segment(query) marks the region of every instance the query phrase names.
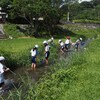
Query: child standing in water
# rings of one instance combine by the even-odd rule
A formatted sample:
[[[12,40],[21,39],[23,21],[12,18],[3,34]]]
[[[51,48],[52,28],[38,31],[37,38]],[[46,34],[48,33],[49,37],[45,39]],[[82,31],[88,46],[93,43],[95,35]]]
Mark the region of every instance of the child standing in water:
[[[4,82],[4,72],[10,70],[9,68],[5,68],[3,64],[5,59],[3,56],[0,56],[0,89],[2,89],[2,87],[3,87],[5,83]]]
[[[49,46],[47,41],[44,41],[43,44],[45,47],[45,51],[44,52],[45,56],[46,64],[48,64],[48,59],[50,55],[50,46]]]
[[[67,38],[65,42],[65,49],[68,51],[70,48],[72,43],[70,37],[71,36],[67,36]]]
[[[31,67],[33,71],[36,67],[36,58],[38,54],[38,45],[34,45],[36,46],[31,50],[31,52],[32,64]]]
[[[58,42],[60,46],[60,50],[63,54],[64,52],[64,44],[62,40],[58,40]]]

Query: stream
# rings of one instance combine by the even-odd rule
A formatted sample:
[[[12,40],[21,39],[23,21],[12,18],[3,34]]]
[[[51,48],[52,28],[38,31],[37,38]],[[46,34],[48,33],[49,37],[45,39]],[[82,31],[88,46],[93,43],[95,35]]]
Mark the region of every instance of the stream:
[[[40,78],[48,72],[49,72],[52,65],[54,65],[54,62],[50,64],[51,65],[45,66],[45,65],[37,67],[34,71],[29,69],[31,69],[31,67],[29,68],[25,67],[21,67],[15,70],[14,73],[16,74],[14,74],[9,71],[5,73],[5,79],[8,79],[13,80],[13,84],[17,87],[19,87],[19,86],[21,82],[21,77],[24,76],[28,77],[26,76],[30,77],[33,83],[37,82]],[[71,47],[69,51],[65,53],[67,54],[63,57],[61,54],[59,54],[58,59],[59,62],[62,58],[71,56],[74,52],[75,54],[75,48]],[[91,42],[94,38],[90,39],[89,39],[83,42],[83,44],[79,45],[79,51],[83,52],[80,50],[84,50],[85,46]],[[12,84],[11,82],[10,84]],[[28,69],[30,70],[27,70]],[[8,90],[9,92],[9,89]]]

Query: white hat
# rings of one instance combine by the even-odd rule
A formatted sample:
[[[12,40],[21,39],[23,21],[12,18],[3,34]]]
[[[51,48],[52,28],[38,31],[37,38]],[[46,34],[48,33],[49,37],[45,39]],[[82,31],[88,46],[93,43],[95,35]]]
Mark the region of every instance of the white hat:
[[[37,48],[40,46],[36,45],[34,46]]]
[[[59,43],[63,40],[58,40],[58,44]]]
[[[53,36],[51,39],[52,40],[54,40]]]
[[[6,59],[2,56],[0,56],[0,61],[4,60]]]
[[[46,39],[44,42],[43,40],[43,44],[47,44],[47,43]]]
[[[82,41],[82,38],[79,39]]]

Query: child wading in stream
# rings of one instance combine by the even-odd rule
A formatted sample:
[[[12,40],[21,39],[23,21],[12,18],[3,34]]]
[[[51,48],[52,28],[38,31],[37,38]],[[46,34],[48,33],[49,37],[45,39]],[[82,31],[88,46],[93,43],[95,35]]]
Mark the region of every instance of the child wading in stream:
[[[78,38],[80,39],[77,39],[75,43],[75,48],[77,52],[79,49],[79,45],[82,45],[82,38]]]
[[[1,91],[4,85],[5,85],[4,80],[4,72],[9,70],[11,69],[7,68],[3,65],[5,58],[2,56],[0,56],[0,89]]]
[[[45,47],[45,51],[44,52],[45,56],[46,64],[48,64],[48,59],[50,55],[50,46],[49,46],[47,41],[44,41],[43,44]]]
[[[32,63],[31,67],[33,71],[36,67],[36,58],[38,54],[38,45],[34,45],[36,46],[31,50],[31,55]]]
[[[58,40],[59,46],[60,44],[60,49],[61,53],[64,53],[64,42],[63,44],[62,40]]]
[[[65,49],[68,51],[70,49],[72,42],[69,35],[68,37],[67,35],[67,38],[65,42]]]

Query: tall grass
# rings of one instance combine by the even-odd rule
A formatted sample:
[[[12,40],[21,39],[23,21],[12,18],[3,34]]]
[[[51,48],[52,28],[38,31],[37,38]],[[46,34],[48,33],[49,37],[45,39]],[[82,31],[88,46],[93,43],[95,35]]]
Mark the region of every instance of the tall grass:
[[[0,41],[0,55],[4,56],[6,59],[6,65],[11,68],[22,67],[26,66],[30,66],[31,62],[31,58],[30,51],[35,45],[36,44],[40,45],[39,46],[39,50],[38,48],[39,53],[38,58],[38,62],[40,62],[40,60],[45,58],[44,51],[44,47],[42,43],[44,40],[44,39],[28,38],[23,39],[25,38],[17,38],[19,39],[8,40],[4,40]],[[54,58],[54,57],[56,58],[57,57],[57,53],[56,46],[51,46],[50,50],[51,52],[51,54],[50,59]]]
[[[100,38],[99,38],[93,41],[88,47],[86,47],[86,51],[83,52],[82,53],[77,53],[72,56],[68,58],[64,58],[62,57],[61,60],[56,60],[55,64],[52,64],[50,67],[51,67],[51,71],[45,74],[38,82],[34,84],[32,81],[27,75],[26,76],[21,76],[21,81],[24,83],[21,86],[19,89],[17,89],[15,91],[13,91],[8,94],[8,96],[6,97],[7,100],[23,100],[24,98],[25,100],[65,100],[68,99],[68,100],[99,100],[100,96],[99,92],[98,92],[100,89],[99,88],[100,87],[99,82],[100,82],[99,76],[99,71],[100,71],[99,65],[100,65],[100,58],[99,55],[100,55]],[[39,51],[40,51],[40,53],[38,57],[39,57],[39,59],[43,59],[44,58],[44,54],[43,55],[44,47],[41,45],[44,39],[35,39],[35,38],[28,38],[28,39],[14,39],[14,40],[8,40],[0,41],[0,54],[6,57],[7,62],[6,62],[8,66],[29,66],[30,65],[30,51],[31,49],[35,44],[39,44]],[[51,51],[50,61],[52,61],[55,60],[58,56],[57,46],[53,46],[53,47],[51,47]],[[95,35],[95,32],[96,34],[99,34],[99,29],[97,29],[93,32],[93,35],[90,35],[90,33],[88,34],[88,32],[87,32],[88,36],[85,33],[82,33],[83,35],[86,35],[88,37],[92,36],[91,37]],[[4,97],[1,98],[2,100],[6,99]],[[73,37],[73,40],[76,39],[76,37],[75,38]],[[81,33],[78,33],[78,34],[81,34]],[[59,57],[60,58],[61,56]]]
[[[5,24],[4,25],[4,30],[7,36],[12,36],[10,37],[16,38],[25,36],[25,35],[22,31],[21,33],[19,29],[18,29],[16,24],[13,24],[7,23]]]
[[[14,92],[13,93],[11,92],[8,97],[13,97],[12,100],[20,100],[24,99],[29,100],[67,100],[65,99],[72,100],[93,100],[99,100],[100,96],[99,90],[100,88],[100,73],[99,75],[100,69],[99,67],[100,63],[100,56],[99,58],[100,52],[100,47],[99,42],[100,44],[100,39],[97,39],[91,43],[86,47],[87,49],[83,52],[79,53],[75,53],[70,59],[64,58],[64,60],[59,61],[59,63],[54,64],[52,68],[51,66],[52,71],[45,74],[37,83],[33,84],[30,78],[28,77],[24,78],[26,77],[20,76],[23,78],[21,78],[23,82],[22,88]],[[25,90],[27,91],[23,90],[23,86]],[[10,96],[11,94],[12,93],[12,96]],[[24,93],[22,92],[25,91]]]

